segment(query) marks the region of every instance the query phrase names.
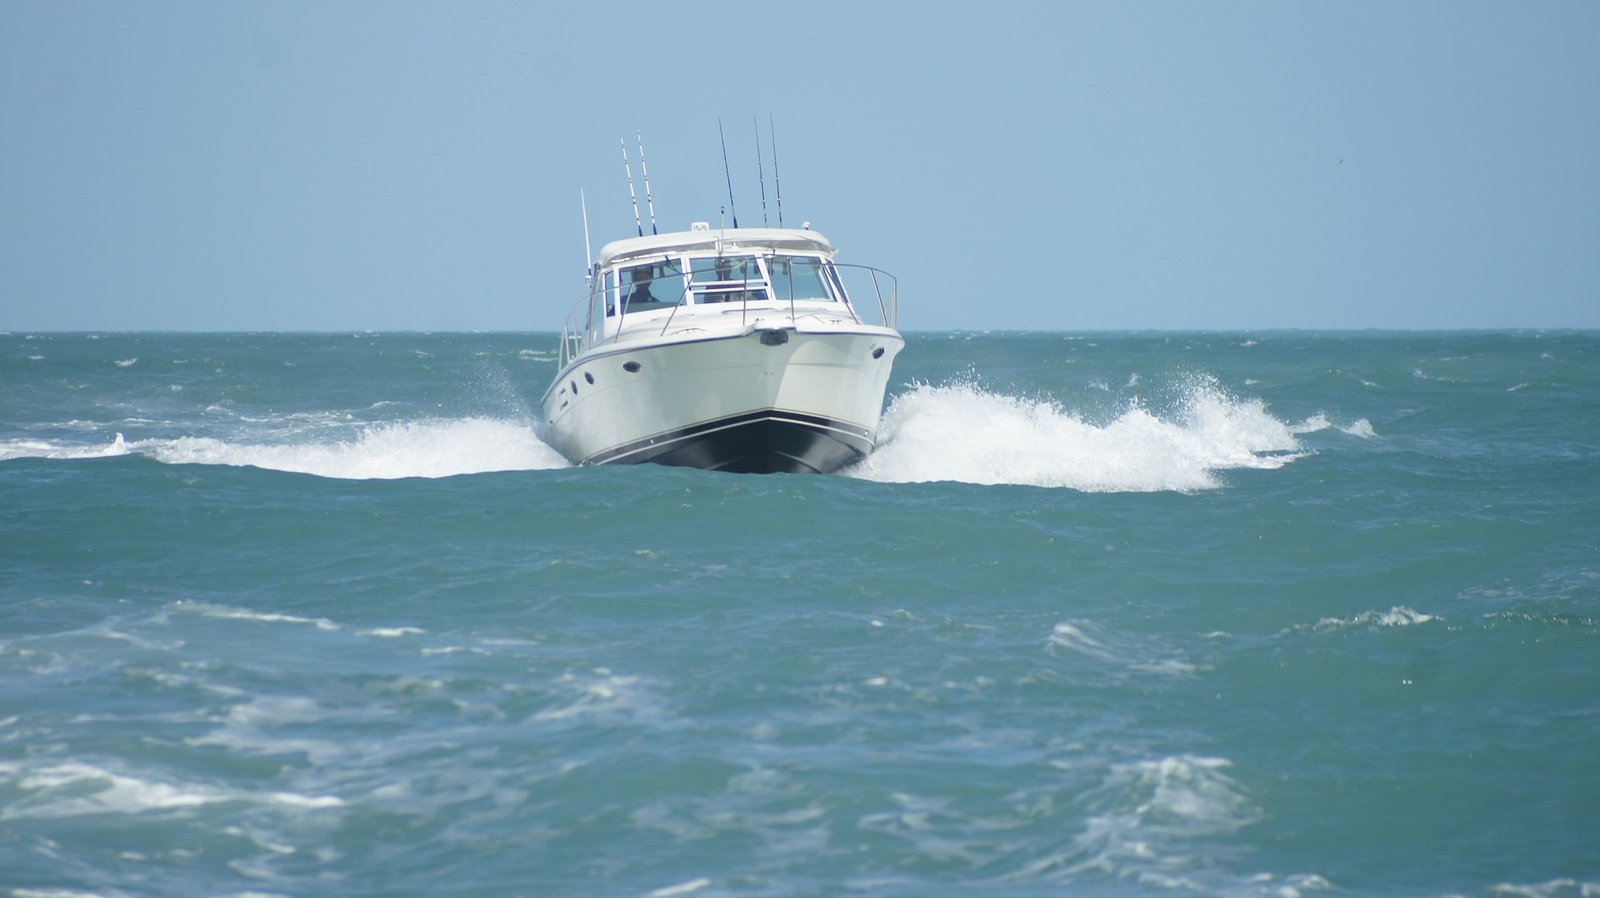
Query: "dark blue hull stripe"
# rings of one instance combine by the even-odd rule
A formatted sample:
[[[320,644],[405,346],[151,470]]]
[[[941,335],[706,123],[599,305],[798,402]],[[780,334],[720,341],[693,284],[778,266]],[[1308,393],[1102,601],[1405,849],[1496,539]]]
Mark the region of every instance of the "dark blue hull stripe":
[[[871,430],[825,417],[774,410],[763,410],[702,423],[607,450],[584,460],[586,464],[652,463],[745,473],[827,473],[857,462],[870,453],[875,442]]]

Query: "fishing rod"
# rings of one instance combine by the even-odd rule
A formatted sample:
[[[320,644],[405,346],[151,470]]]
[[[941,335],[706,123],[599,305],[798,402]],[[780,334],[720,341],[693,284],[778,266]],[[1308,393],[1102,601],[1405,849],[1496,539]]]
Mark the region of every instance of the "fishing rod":
[[[638,145],[649,216],[652,226],[652,235],[658,234],[653,207],[653,202],[646,164],[644,147],[642,141],[642,137],[636,130],[636,138]]]
[[[757,153],[758,169],[758,180],[760,184],[763,214],[763,227],[769,227],[767,215],[767,205],[764,184],[764,174],[761,149],[759,138],[759,123],[757,118],[753,116],[753,123]]]
[[[724,133],[720,116],[718,120],[719,132],[719,138],[721,144],[730,202],[729,207],[732,214],[733,228],[738,228],[736,207],[733,196],[733,190],[731,184],[731,173],[729,167]]]
[[[625,139],[619,135],[619,142],[627,176],[628,186],[634,214],[638,236],[643,236],[642,229],[635,191],[631,175],[631,169],[626,151]]]
[[[769,113],[769,131],[774,159],[774,170],[777,210],[779,228],[783,227],[783,221],[781,201],[781,180],[779,179],[778,158],[776,146],[775,131],[772,124],[772,117]]]

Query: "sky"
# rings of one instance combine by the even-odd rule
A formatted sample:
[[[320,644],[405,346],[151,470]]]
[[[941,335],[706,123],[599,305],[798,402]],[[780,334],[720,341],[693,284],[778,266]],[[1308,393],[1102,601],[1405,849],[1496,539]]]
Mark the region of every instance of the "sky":
[[[636,134],[643,139],[660,230],[719,219],[730,189],[741,226],[775,223],[778,186],[786,225],[807,221],[837,245],[841,261],[873,265],[898,276],[902,330],[1600,328],[1600,2],[1563,2],[1067,2],[555,3],[377,0],[234,2],[4,0],[0,5],[0,330],[555,331],[584,292],[586,206],[591,247],[635,233],[618,137],[626,137],[644,213]]]

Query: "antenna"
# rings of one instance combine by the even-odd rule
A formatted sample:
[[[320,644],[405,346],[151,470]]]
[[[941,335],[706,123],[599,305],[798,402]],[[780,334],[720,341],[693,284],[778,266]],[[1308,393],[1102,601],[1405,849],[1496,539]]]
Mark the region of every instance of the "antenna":
[[[734,229],[738,229],[736,207],[734,201],[731,183],[731,174],[729,168],[726,150],[725,138],[721,121],[719,116],[718,122],[719,130],[719,139],[721,142],[725,171],[730,200],[729,205],[732,215]]]
[[[761,188],[761,193],[763,213],[763,226],[768,227],[767,210],[767,206],[764,185],[764,176],[761,151],[759,139],[759,125],[758,120],[753,115],[753,124],[755,131],[755,137],[758,161],[758,178]]]
[[[653,202],[645,159],[645,153],[641,135],[636,130],[636,139],[638,143],[641,166],[646,194],[648,211],[652,226],[652,235],[658,234],[653,207]]]
[[[586,205],[586,199],[583,189],[580,187],[580,200],[582,208],[586,258],[586,281],[592,281],[593,275],[592,255]]]
[[[783,227],[783,221],[781,201],[781,182],[779,178],[778,159],[776,146],[775,131],[772,124],[772,117],[769,113],[769,132],[774,158],[774,170],[777,208],[779,227]]]
[[[632,203],[638,236],[642,236],[642,225],[640,220],[636,197],[631,176],[631,168],[629,164],[626,149],[625,139],[619,135],[619,142],[627,176],[630,199]]]

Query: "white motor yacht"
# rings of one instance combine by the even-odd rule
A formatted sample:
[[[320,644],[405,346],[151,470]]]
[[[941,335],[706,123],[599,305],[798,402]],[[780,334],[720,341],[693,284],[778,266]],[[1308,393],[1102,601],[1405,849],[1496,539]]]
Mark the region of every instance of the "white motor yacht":
[[[821,234],[807,228],[718,228],[697,221],[689,231],[646,235],[604,245],[590,272],[591,289],[572,311],[562,332],[558,373],[541,401],[547,440],[574,464],[658,463],[739,472],[829,472],[854,463],[872,452],[892,364],[905,342],[896,330],[897,296],[895,278],[880,270],[837,263],[835,247]]]

